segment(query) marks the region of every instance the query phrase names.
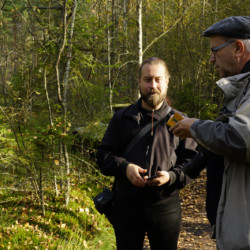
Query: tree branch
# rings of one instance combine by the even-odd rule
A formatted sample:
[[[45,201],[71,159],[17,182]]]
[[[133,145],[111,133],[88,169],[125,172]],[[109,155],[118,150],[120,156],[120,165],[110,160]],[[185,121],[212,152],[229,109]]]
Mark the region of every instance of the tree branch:
[[[144,50],[142,54],[143,54],[155,43],[161,38],[166,35],[169,31],[173,29],[183,17],[185,14],[186,10],[192,7],[195,3],[193,3],[193,4],[183,11],[183,13],[180,18],[178,18],[174,24],[168,29],[159,36],[154,39]]]

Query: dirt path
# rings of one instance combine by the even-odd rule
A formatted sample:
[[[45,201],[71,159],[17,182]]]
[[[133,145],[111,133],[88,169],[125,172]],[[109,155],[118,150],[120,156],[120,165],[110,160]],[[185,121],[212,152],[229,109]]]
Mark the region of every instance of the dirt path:
[[[182,204],[182,227],[179,239],[178,249],[183,250],[193,250],[197,249],[202,250],[215,250],[216,246],[215,242],[211,237],[213,231],[208,221],[206,216],[205,205],[205,200],[206,192],[205,187],[206,183],[205,172],[203,172],[201,177],[192,183],[188,186],[181,192]]]

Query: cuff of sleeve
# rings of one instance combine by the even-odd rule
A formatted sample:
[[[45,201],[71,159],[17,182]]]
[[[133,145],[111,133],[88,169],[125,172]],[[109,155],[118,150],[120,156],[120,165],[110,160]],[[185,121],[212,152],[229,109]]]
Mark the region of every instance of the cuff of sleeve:
[[[127,167],[129,163],[130,162],[125,161],[123,162],[122,162],[118,169],[120,171],[116,174],[119,176],[126,176],[126,173]]]
[[[169,185],[173,185],[171,184],[175,183],[176,179],[177,178],[175,173],[172,171],[168,171],[170,179],[168,183]]]
[[[196,139],[196,130],[198,125],[200,121],[201,120],[196,120],[192,125],[190,129],[190,132],[193,138]]]

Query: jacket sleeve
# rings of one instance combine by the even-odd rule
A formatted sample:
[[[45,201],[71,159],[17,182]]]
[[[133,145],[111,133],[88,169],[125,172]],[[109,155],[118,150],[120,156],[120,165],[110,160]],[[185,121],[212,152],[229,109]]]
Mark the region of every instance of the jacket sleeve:
[[[185,164],[183,168],[183,172],[188,176],[193,179],[197,179],[195,178],[199,177],[200,173],[206,166],[206,159],[203,153],[199,152],[198,154],[193,157],[190,161]]]
[[[126,161],[126,159],[122,157],[122,152],[119,133],[119,112],[115,113],[111,120],[102,140],[101,144],[97,152],[97,163],[101,170],[101,171],[104,175],[111,176],[121,176],[121,175],[125,176],[126,174],[127,165],[130,163]]]
[[[244,162],[250,162],[250,99],[240,106],[240,108],[236,112],[234,116],[230,117],[228,123],[224,123],[219,121],[202,120],[198,120],[192,125],[191,129],[191,133],[196,142],[205,148],[215,153],[222,155],[227,158],[232,160]]]
[[[170,180],[168,184],[169,185],[176,184],[179,188],[183,188],[186,184],[186,175],[184,171],[183,172],[183,167],[198,153],[195,149],[197,145],[193,139],[189,138],[188,138],[184,140],[180,140],[180,144],[176,150],[177,159],[175,164],[173,168],[171,168],[169,172],[170,176]]]

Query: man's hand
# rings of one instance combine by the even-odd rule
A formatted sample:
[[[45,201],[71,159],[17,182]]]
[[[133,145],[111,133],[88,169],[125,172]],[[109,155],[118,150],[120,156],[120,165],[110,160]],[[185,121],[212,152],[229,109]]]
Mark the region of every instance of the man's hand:
[[[190,129],[192,125],[197,119],[193,118],[184,118],[171,127],[170,130],[171,132],[182,139],[190,138],[192,137],[190,131]]]
[[[169,173],[166,171],[157,171],[157,177],[151,180],[146,180],[149,178],[146,176],[143,178],[145,179],[147,184],[149,185],[147,186],[160,186],[167,183],[170,179]]]
[[[137,165],[133,164],[130,164],[127,166],[126,175],[128,179],[134,186],[143,187],[145,186],[145,180],[141,177],[140,173],[144,174],[148,171],[147,170],[142,168]]]

